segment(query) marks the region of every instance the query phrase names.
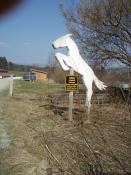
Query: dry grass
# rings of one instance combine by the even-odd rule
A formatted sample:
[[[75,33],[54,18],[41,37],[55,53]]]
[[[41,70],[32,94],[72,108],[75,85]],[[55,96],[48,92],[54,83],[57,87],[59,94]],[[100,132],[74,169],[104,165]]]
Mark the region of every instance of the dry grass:
[[[9,130],[12,142],[9,149],[5,154],[5,158],[2,162],[3,166],[8,164],[9,175],[41,175],[46,174],[46,167],[52,167],[54,174],[87,175],[101,175],[110,173],[114,175],[121,174],[130,174],[131,171],[130,166],[130,126],[130,118],[131,116],[128,104],[114,103],[104,106],[98,105],[93,105],[90,118],[91,118],[91,123],[86,123],[86,116],[82,106],[77,104],[73,115],[73,121],[69,122],[67,119],[67,105],[63,104],[61,99],[60,105],[52,103],[52,96],[45,98],[36,98],[32,99],[32,96],[28,95],[28,97],[20,97],[7,98],[7,102],[5,108],[5,115],[10,127]]]

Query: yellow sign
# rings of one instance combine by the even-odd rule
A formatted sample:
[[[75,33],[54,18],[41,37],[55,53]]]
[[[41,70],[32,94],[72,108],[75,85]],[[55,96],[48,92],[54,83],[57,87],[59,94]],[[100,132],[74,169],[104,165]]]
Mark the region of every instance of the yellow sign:
[[[66,75],[65,86],[65,91],[78,91],[78,76],[76,75]]]

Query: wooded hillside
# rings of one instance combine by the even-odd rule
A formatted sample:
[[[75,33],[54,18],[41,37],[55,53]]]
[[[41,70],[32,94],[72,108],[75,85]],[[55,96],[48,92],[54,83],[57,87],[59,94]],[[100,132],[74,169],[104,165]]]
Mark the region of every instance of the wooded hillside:
[[[37,68],[42,69],[44,69],[37,66],[27,65],[17,64],[12,62],[8,62],[6,57],[0,57],[0,69],[3,69],[11,71],[27,72],[29,72],[31,68],[34,68],[39,69]]]

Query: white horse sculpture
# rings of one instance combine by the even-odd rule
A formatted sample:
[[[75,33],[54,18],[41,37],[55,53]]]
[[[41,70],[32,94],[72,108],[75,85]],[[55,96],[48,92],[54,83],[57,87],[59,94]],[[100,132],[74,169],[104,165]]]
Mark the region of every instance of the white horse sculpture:
[[[88,113],[90,113],[91,103],[91,98],[93,93],[92,86],[93,81],[99,90],[104,90],[107,86],[101,81],[97,78],[92,69],[84,60],[81,56],[79,52],[78,48],[74,41],[73,42],[72,37],[71,39],[72,34],[68,34],[59,38],[55,41],[54,41],[52,45],[55,49],[63,47],[67,47],[68,51],[69,49],[68,55],[63,55],[65,54],[59,53],[59,52],[55,54],[55,56],[59,62],[63,69],[64,70],[66,71],[70,69],[71,67],[75,71],[82,75],[83,81],[85,85],[87,90],[86,93],[86,102],[85,104],[88,108]]]

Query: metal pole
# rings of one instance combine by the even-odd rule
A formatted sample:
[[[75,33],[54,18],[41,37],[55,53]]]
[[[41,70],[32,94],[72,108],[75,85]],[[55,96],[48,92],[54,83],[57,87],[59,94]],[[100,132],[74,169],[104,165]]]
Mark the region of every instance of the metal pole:
[[[70,91],[69,94],[69,120],[72,121],[72,117],[73,105],[73,91]],[[70,68],[70,75],[73,75],[74,73],[74,72],[73,68]]]

